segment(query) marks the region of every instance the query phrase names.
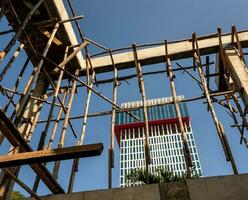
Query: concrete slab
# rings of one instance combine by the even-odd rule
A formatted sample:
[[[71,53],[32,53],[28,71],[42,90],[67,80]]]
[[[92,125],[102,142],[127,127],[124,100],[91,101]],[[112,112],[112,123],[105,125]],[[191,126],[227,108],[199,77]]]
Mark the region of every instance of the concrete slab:
[[[161,200],[189,200],[188,194],[188,190],[186,185],[185,182],[175,182],[171,183],[165,183],[159,184],[159,185]]]
[[[42,197],[43,200],[248,200],[248,174],[242,174],[244,175],[211,177],[205,178],[187,180],[186,182],[165,183],[159,184],[154,184],[134,187],[124,188],[120,188],[108,190],[100,190],[67,194],[51,195]],[[33,198],[29,198],[26,200],[30,200]]]
[[[108,190],[100,190],[85,192],[80,192],[68,194],[50,195],[42,197],[43,200],[160,200],[160,195],[159,188],[158,184],[154,184],[152,185],[140,186],[125,188],[120,188]],[[30,198],[26,200],[30,200],[33,198]]]
[[[194,180],[187,180],[187,184],[190,200],[210,200],[208,199],[215,200],[247,200],[248,196],[248,187],[243,185],[248,182],[248,176],[247,174],[245,175],[231,176],[213,177]]]

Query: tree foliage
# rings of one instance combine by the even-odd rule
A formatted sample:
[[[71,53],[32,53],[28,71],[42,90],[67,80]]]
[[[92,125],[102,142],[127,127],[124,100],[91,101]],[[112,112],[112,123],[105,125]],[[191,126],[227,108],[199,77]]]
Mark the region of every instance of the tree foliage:
[[[23,200],[24,199],[24,195],[22,194],[18,191],[13,191],[12,193],[11,191],[10,200]]]
[[[185,181],[186,179],[186,174],[182,175],[184,176],[179,176],[174,174],[165,168],[161,167],[158,167],[155,171],[155,173],[148,173],[143,169],[138,168],[136,169],[131,169],[129,173],[129,174],[126,175],[126,183],[129,185],[146,184],[147,176],[149,177],[149,183],[147,184],[165,183],[170,182]],[[200,176],[195,173],[191,173],[197,175],[194,175],[190,178],[199,178]]]

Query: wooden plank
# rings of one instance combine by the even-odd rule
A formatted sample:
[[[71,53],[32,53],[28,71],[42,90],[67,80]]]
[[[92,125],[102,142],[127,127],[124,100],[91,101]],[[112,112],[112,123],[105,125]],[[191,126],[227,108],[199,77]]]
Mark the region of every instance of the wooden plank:
[[[55,161],[60,160],[66,160],[76,158],[89,157],[96,156],[100,155],[103,149],[103,144],[101,143],[97,143],[99,144],[90,144],[88,145],[76,146],[61,148],[46,150],[35,151],[29,152],[20,153],[9,155],[0,156],[0,168],[10,167],[29,164],[47,162]]]
[[[154,46],[143,47],[142,49],[136,49],[139,56],[139,61],[142,66],[159,63],[165,62],[164,53],[164,45],[162,42],[160,45]],[[192,38],[188,39],[177,41],[168,43],[168,56],[170,57],[171,61],[186,58],[192,57],[192,51],[193,53],[192,44]],[[219,43],[217,34],[211,34],[213,35],[203,36],[197,38],[201,55],[205,55],[214,53],[218,53]],[[113,54],[113,57],[117,66],[119,70],[124,69],[131,68],[135,66],[133,56],[132,47],[125,52],[117,52]],[[109,71],[113,71],[112,62],[108,55],[103,55],[98,57],[92,58],[92,65],[94,66],[96,73],[106,72]],[[248,47],[248,30],[238,32],[238,36],[241,44],[243,48]],[[225,35],[222,35],[222,39],[223,45],[231,44],[231,34],[229,33]],[[85,74],[85,69],[80,73]]]

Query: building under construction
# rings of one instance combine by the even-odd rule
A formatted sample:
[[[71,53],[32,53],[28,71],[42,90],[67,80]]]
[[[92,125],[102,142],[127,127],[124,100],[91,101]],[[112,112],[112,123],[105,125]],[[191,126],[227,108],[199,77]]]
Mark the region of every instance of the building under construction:
[[[103,150],[103,143],[84,144],[89,119],[93,121],[100,116],[106,116],[110,117],[108,138],[109,142],[104,148],[108,150],[108,188],[112,188],[112,173],[115,161],[115,133],[116,115],[121,112],[138,123],[141,119],[135,114],[137,109],[142,110],[145,137],[144,141],[145,161],[145,169],[148,173],[151,160],[149,138],[148,108],[147,101],[145,76],[154,76],[158,74],[164,74],[164,79],[170,81],[166,87],[170,90],[171,100],[160,105],[170,104],[174,106],[177,128],[181,136],[183,154],[185,159],[187,175],[190,179],[193,166],[179,103],[205,100],[206,108],[203,112],[208,112],[216,129],[216,133],[221,144],[226,160],[230,165],[235,175],[239,174],[220,116],[216,114],[215,105],[219,105],[224,112],[228,111],[232,119],[232,127],[238,130],[240,134],[240,144],[248,147],[246,136],[248,126],[246,117],[248,101],[248,74],[245,59],[246,54],[243,50],[248,47],[248,30],[238,31],[235,26],[230,27],[230,33],[223,33],[219,27],[214,34],[199,36],[194,32],[190,38],[176,41],[163,41],[156,43],[136,45],[132,44],[128,47],[117,49],[111,49],[84,36],[79,21],[84,17],[77,15],[69,0],[0,0],[1,7],[0,18],[6,17],[10,26],[9,30],[1,30],[0,37],[5,38],[1,40],[0,59],[0,147],[6,155],[0,156],[1,173],[0,178],[0,199],[8,199],[15,183],[19,185],[35,199],[42,199],[36,193],[42,183],[52,194],[72,193],[81,158],[97,156],[101,156]],[[132,79],[136,80],[142,102],[138,107],[124,108],[117,104],[117,97],[123,94],[117,93],[121,82]],[[184,76],[190,77],[192,84],[196,84],[202,92],[197,96],[182,99],[178,99],[177,88],[174,74],[178,72],[184,72]],[[58,181],[63,160],[71,160],[71,170],[66,170],[69,174],[68,184],[66,188]],[[22,165],[30,165],[30,170],[36,174],[32,185],[28,185],[19,176]],[[97,112],[90,112],[90,107],[94,106],[92,102],[93,95],[110,106],[110,110],[101,110]],[[164,66],[164,70],[144,72],[142,67],[159,63]],[[100,85],[112,84],[112,98],[107,97],[104,90],[100,91]],[[192,59],[192,65],[187,67],[177,62],[186,59]],[[125,75],[120,75],[122,70],[134,68],[136,73]],[[97,79],[98,74],[112,73],[111,78]],[[218,89],[214,90],[210,88],[210,80],[215,80]],[[91,56],[90,48],[97,48],[100,53]],[[215,73],[210,69],[215,65]],[[212,60],[213,54],[216,59]]]

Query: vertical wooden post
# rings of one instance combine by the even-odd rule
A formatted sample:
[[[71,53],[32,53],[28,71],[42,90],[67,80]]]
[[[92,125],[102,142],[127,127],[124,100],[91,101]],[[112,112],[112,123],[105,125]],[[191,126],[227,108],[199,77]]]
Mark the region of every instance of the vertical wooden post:
[[[110,139],[109,151],[109,155],[108,160],[109,158],[108,165],[108,175],[109,173],[108,180],[108,186],[110,190],[112,187],[112,168],[114,168],[114,144],[115,132],[114,132],[116,113],[116,107],[114,106],[112,106],[111,122]],[[116,104],[117,102],[117,98],[118,80],[118,70],[116,65],[115,64],[111,50],[109,50],[109,52],[110,56],[114,71],[114,75],[113,90],[113,97],[112,101]]]
[[[183,123],[182,119],[181,114],[180,108],[178,102],[176,91],[174,79],[175,79],[175,75],[173,74],[171,64],[170,59],[168,56],[167,40],[166,42],[165,40],[165,48],[166,62],[166,66],[168,73],[170,82],[170,86],[173,100],[176,113],[179,127],[182,138],[183,144],[183,149],[185,160],[186,165],[187,169],[187,177],[190,178],[191,176],[191,172],[190,168],[193,166],[187,141],[186,132]]]
[[[144,82],[142,74],[142,71],[140,62],[138,61],[138,57],[137,53],[136,46],[135,44],[132,45],[133,49],[134,61],[135,63],[137,75],[138,80],[139,88],[141,94],[142,100],[143,113],[144,117],[144,121],[145,129],[144,127],[145,133],[145,146],[144,144],[145,150],[145,170],[147,175],[146,180],[147,185],[149,182],[149,165],[151,162],[150,154],[149,139],[149,128],[147,111],[146,98]]]

